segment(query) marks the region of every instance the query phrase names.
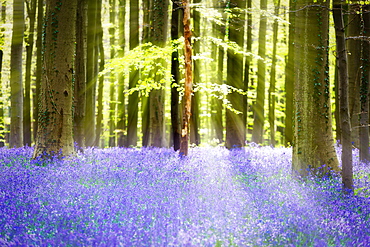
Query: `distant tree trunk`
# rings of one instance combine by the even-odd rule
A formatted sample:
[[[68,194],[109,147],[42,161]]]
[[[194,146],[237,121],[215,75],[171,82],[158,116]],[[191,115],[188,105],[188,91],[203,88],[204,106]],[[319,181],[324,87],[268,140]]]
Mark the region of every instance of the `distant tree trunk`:
[[[150,145],[150,112],[149,97],[145,96],[144,95],[141,99],[142,105],[142,131],[143,135],[142,140],[142,146],[146,147]],[[144,13],[143,18],[143,27],[142,42],[147,44],[150,40],[150,24],[151,16],[152,12],[150,8],[150,0],[143,0],[143,9]],[[145,75],[141,74],[142,77],[145,77]]]
[[[349,102],[349,109],[351,121],[352,130],[352,141],[355,146],[359,148],[359,141],[360,121],[359,123],[360,115],[360,101],[359,99],[360,95],[361,73],[361,48],[362,42],[358,37],[362,36],[361,31],[361,16],[360,12],[361,8],[360,4],[349,4],[349,12],[348,16],[349,20],[348,25],[347,46],[348,50],[348,62]]]
[[[79,149],[82,150],[81,148],[85,146],[84,129],[85,120],[86,100],[86,55],[87,43],[86,39],[87,31],[86,32],[87,24],[87,0],[81,0],[77,2],[76,34],[76,46],[75,69],[74,96],[74,141]]]
[[[360,101],[360,119],[359,142],[360,160],[364,162],[370,161],[369,152],[369,89],[370,71],[370,67],[369,63],[370,59],[370,46],[369,42],[370,34],[370,5],[363,5],[362,13],[363,19],[363,25],[364,29],[363,31],[363,35],[368,38],[361,41],[362,48],[361,71]]]
[[[126,121],[125,98],[124,92],[125,86],[125,82],[124,84],[125,79],[123,74],[118,74],[118,86],[117,99],[118,103],[117,108],[117,145],[122,148],[126,143],[125,137],[126,125]],[[119,32],[118,43],[120,47],[118,54],[119,57],[123,57],[125,49],[125,28],[126,10],[125,12],[126,4],[126,0],[119,0],[119,16],[118,20],[119,24]]]
[[[172,53],[171,75],[172,73],[173,80],[171,83],[171,119],[173,146],[175,151],[180,149],[181,126],[180,117],[180,111],[178,86],[180,83],[179,57],[178,52],[177,50]],[[183,28],[181,20],[181,9],[178,3],[173,2],[173,8],[171,20],[171,39],[175,40],[179,39],[179,31],[181,27]]]
[[[248,11],[247,16],[247,23],[246,40],[246,52],[248,53],[252,53],[252,28],[253,30],[252,23],[252,15],[251,11]],[[246,93],[249,89],[250,73],[252,56],[246,56],[245,62],[244,73],[244,90]],[[244,98],[243,106],[243,125],[244,125],[246,129],[245,131],[247,135],[248,129],[248,96],[246,95],[242,97]],[[247,0],[247,9],[251,10],[252,6],[252,0]]]
[[[25,82],[25,86],[23,104],[23,143],[26,147],[26,145],[31,146],[31,115],[31,69],[33,52],[34,40],[35,18],[36,14],[37,0],[33,0],[28,2],[26,0],[27,11],[29,19],[29,33],[28,38],[26,41],[26,61]]]
[[[73,91],[72,87],[73,81],[73,68],[75,49],[76,2],[75,0],[67,0],[62,3],[58,0],[46,0],[46,16],[45,20],[48,25],[45,27],[44,67],[43,78],[41,86],[40,103],[39,125],[35,149],[33,157],[48,157],[62,153],[63,157],[74,153],[73,136],[72,105]]]
[[[309,170],[319,175],[326,175],[332,172],[339,172],[339,165],[334,146],[334,142],[332,130],[332,123],[330,99],[330,90],[328,66],[328,56],[329,46],[328,41],[329,19],[329,1],[323,0],[307,0],[296,5],[298,9],[303,9],[296,12],[296,17],[295,21],[296,25],[295,53],[296,57],[295,62],[294,113],[294,134],[293,147],[292,168],[295,173],[304,176],[308,174]]]
[[[276,142],[275,139],[275,109],[276,99],[275,95],[276,85],[276,63],[277,59],[276,54],[277,48],[278,24],[277,20],[275,20],[273,26],[273,45],[272,62],[270,76],[269,98],[269,114],[270,136],[270,144],[274,147]],[[275,7],[275,13],[273,13],[277,16],[279,15],[280,1],[281,0],[277,0]]]
[[[13,31],[11,49],[10,77],[11,101],[11,109],[10,140],[10,147],[19,147],[23,146],[23,89],[22,66],[23,43],[24,27],[24,0],[14,0],[13,9]]]
[[[36,139],[38,130],[39,114],[39,99],[41,85],[42,75],[42,51],[43,47],[42,43],[43,35],[43,27],[44,23],[43,21],[44,17],[43,0],[38,0],[37,7],[37,32],[36,49],[37,47],[36,57],[35,90],[33,96],[33,115],[35,120],[34,125],[34,133],[33,131],[34,136],[33,137],[35,141]]]
[[[116,125],[115,121],[116,117],[115,118],[116,112],[116,103],[115,94],[116,88],[115,84],[116,82],[116,78],[112,73],[110,76],[110,81],[109,96],[110,100],[109,105],[109,146],[113,148],[116,144],[116,138],[115,129]],[[109,0],[110,6],[110,16],[109,16],[112,27],[109,28],[110,42],[110,57],[111,59],[115,57],[116,52],[115,45],[116,37],[115,33],[116,27],[115,28],[116,20],[116,0]]]
[[[226,147],[230,149],[233,148],[239,148],[245,145],[246,130],[243,119],[244,99],[243,95],[235,92],[230,92],[228,98],[233,108],[240,112],[240,115],[226,108]],[[231,0],[229,3],[230,11],[236,16],[230,18],[229,29],[229,40],[236,43],[239,47],[239,49],[243,49],[244,41],[244,36],[245,14],[239,10],[245,8],[245,1],[239,0]],[[238,89],[244,89],[243,78],[243,56],[241,53],[237,53],[231,49],[228,49],[227,54],[227,84]]]
[[[195,91],[197,92],[193,92],[192,101],[190,121],[190,143],[197,145],[201,144],[200,143],[200,136],[199,132],[200,124],[199,108],[200,102],[200,91]],[[194,8],[193,13],[193,37],[200,37],[200,21],[201,23],[200,11]],[[200,68],[201,60],[193,60],[193,84],[195,85],[200,82]],[[193,40],[193,51],[196,55],[200,53],[200,40]],[[193,4],[199,4],[202,0],[193,0]]]
[[[181,130],[181,136],[180,149],[179,151],[182,156],[188,156],[189,136],[189,124],[191,112],[191,104],[192,82],[192,54],[191,39],[190,16],[190,6],[189,0],[183,0],[184,12],[184,16],[183,21],[184,27],[185,49],[185,79],[184,102],[184,110],[182,123]]]
[[[211,125],[213,134],[213,138],[216,138],[217,143],[221,143],[224,141],[223,128],[223,105],[221,100],[217,98],[212,98],[211,103]],[[214,53],[219,55],[215,58],[216,62],[216,76],[215,80],[218,85],[222,85],[224,80],[223,76],[224,68],[224,57],[225,53],[224,48],[225,47],[213,44]],[[215,22],[213,29],[215,32],[214,36],[221,40],[225,40],[226,29],[226,25],[219,25]],[[218,10],[221,12],[223,17],[226,17],[224,12],[225,8],[225,3],[214,0],[212,5],[221,10]]]
[[[296,4],[296,0],[289,0],[289,7],[290,11],[289,14],[289,18],[290,26],[289,24],[288,51],[288,57],[285,69],[285,140],[285,146],[293,145],[293,96],[295,76],[294,72],[295,62],[295,51],[294,47],[295,33],[295,14]]]
[[[98,9],[97,5],[97,1],[101,0],[88,0],[88,15],[87,38],[87,53],[86,76],[86,80],[87,84],[86,89],[86,101],[85,124],[85,144],[89,147],[94,146],[95,140],[95,131],[96,121],[95,117],[96,99],[96,84],[97,78],[96,74],[97,64],[96,66],[98,53],[96,45],[97,37],[97,13]]]
[[[264,125],[264,113],[265,91],[265,80],[266,66],[264,60],[258,60],[257,65],[258,74],[257,93],[256,102],[254,106],[254,121],[253,126],[252,141],[256,143],[263,143]],[[262,14],[260,15],[259,38],[259,42],[258,54],[261,58],[265,59],[266,47],[266,31],[267,21],[265,16]],[[260,6],[261,10],[267,10],[267,0],[260,0]]]
[[[153,89],[150,93],[149,101],[150,103],[150,121],[151,127],[150,142],[150,146],[159,147],[163,147],[166,145],[165,132],[165,118],[164,120],[165,113],[165,96],[163,88],[159,89]],[[152,26],[150,36],[150,41],[155,45],[160,47],[164,47],[167,41],[168,19],[168,12],[169,0],[164,0],[162,1],[155,1],[152,3],[151,14]],[[162,86],[166,86],[162,83],[163,75],[156,73],[157,69],[158,68],[154,68],[153,73],[155,73],[154,79],[158,84],[160,81]],[[165,59],[159,59],[157,62],[158,64],[165,65],[166,63]]]
[[[338,79],[339,79],[340,97],[340,123],[342,131],[342,138],[341,136],[342,144],[342,182],[345,189],[353,190],[353,179],[352,156],[351,131],[348,96],[348,87],[347,56],[347,52],[345,42],[345,32],[343,20],[342,5],[342,0],[333,0],[333,16],[335,28],[336,37],[337,69],[339,74]]]
[[[0,100],[0,147],[4,147],[5,145],[5,141],[4,128],[5,130],[4,121],[4,102],[2,101],[4,100]],[[4,55],[3,47],[0,46],[0,99],[2,99],[3,95],[2,86],[3,85],[2,80],[3,55]],[[1,24],[5,24],[6,20],[6,1],[2,1],[1,6]],[[1,40],[4,40],[4,36],[5,28],[1,26],[0,32],[0,36]]]
[[[138,92],[135,92],[128,96],[128,112],[127,135],[127,147],[133,146],[137,146],[137,140],[138,118],[138,105],[139,101]],[[130,39],[129,46],[131,50],[139,45],[139,1],[130,1]],[[139,72],[136,70],[132,70],[129,75],[129,89],[136,87],[139,79]]]
[[[98,88],[97,107],[97,111],[95,142],[94,146],[100,147],[104,147],[104,143],[100,143],[102,142],[101,138],[103,125],[103,105],[104,83],[104,76],[99,76],[98,81]],[[103,43],[103,33],[101,15],[102,8],[101,3],[102,5],[101,1],[98,1],[97,16],[97,31],[96,35],[97,49],[97,56],[99,56],[99,63],[98,70],[96,73],[104,70],[105,60],[104,50]],[[104,142],[104,138],[103,141]]]

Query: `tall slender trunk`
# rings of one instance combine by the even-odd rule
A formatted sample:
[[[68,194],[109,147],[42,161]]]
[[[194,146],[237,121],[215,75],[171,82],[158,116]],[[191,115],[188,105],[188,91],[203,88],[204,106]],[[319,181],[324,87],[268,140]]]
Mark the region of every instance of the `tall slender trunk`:
[[[188,155],[189,137],[189,124],[191,112],[191,104],[192,82],[192,54],[191,39],[190,14],[190,6],[189,0],[183,0],[184,12],[184,16],[183,21],[184,27],[185,49],[185,80],[184,103],[184,110],[181,131],[180,154],[181,155],[186,156]]]
[[[136,91],[128,96],[128,112],[127,135],[127,145],[128,147],[137,145],[137,141],[138,137],[137,138],[138,122],[138,115],[139,107],[138,109],[139,99],[138,92]],[[139,45],[139,1],[130,1],[130,35],[129,46],[131,50]],[[137,83],[139,79],[139,73],[136,69],[129,72],[129,89],[136,87]]]
[[[360,4],[349,4],[349,13],[348,15],[349,21],[347,25],[348,27],[347,43],[348,59],[349,100],[349,109],[351,120],[351,125],[353,129],[352,134],[352,141],[355,147],[359,147],[360,115],[360,99],[361,69],[361,48],[362,42],[358,37],[362,36],[361,29],[362,24],[362,20],[360,12],[361,8]],[[339,128],[339,135],[341,135],[341,132]]]
[[[201,96],[199,91],[195,91],[197,92],[193,92],[193,95],[191,103],[192,104],[191,108],[190,125],[190,143],[197,145],[201,144],[200,143],[200,136],[199,132],[200,124],[200,115],[199,117],[200,111],[199,107],[200,105],[200,98]],[[200,37],[200,24],[201,20],[200,11],[195,8],[193,10],[193,36],[196,38]],[[200,82],[201,78],[200,76],[201,74],[200,70],[201,60],[193,60],[193,84],[195,85]],[[200,54],[200,40],[194,39],[193,44],[193,51],[195,55]],[[193,0],[193,4],[197,4],[201,2],[200,0]]]
[[[177,50],[172,53],[171,68],[171,73],[173,77],[173,81],[171,83],[171,127],[172,127],[171,131],[173,143],[172,144],[175,151],[180,149],[181,125],[180,119],[179,94],[178,90],[177,85],[179,85],[180,78],[179,63],[179,55]],[[179,39],[179,32],[181,26],[182,28],[180,17],[181,19],[181,9],[177,3],[173,3],[171,22],[171,40],[175,40]]]
[[[4,104],[3,100],[0,100],[0,147],[4,147],[5,145],[5,141],[4,128],[5,130],[4,121]],[[0,99],[4,98],[3,97],[2,84],[3,86],[2,80],[2,76],[3,58],[4,52],[1,47],[0,52]],[[1,24],[5,24],[6,18],[6,1],[2,1],[1,6]],[[0,35],[1,39],[5,39],[4,38],[5,27],[1,27],[0,31]]]
[[[29,20],[29,33],[28,38],[26,41],[26,58],[25,81],[24,95],[23,104],[23,144],[26,145],[31,146],[31,139],[32,135],[31,130],[31,69],[33,53],[34,39],[35,20],[36,14],[37,0],[33,0],[26,3]]]
[[[82,150],[81,148],[85,146],[84,127],[85,122],[86,100],[86,60],[87,30],[87,0],[80,0],[77,4],[76,31],[76,45],[75,68],[74,97],[74,141],[77,145],[78,149]]]
[[[110,98],[109,107],[109,146],[112,147],[116,145],[116,136],[115,131],[116,119],[115,114],[116,116],[116,101],[115,97],[116,85],[115,86],[116,81],[116,77],[112,74],[110,77],[109,98]],[[109,28],[110,42],[111,47],[110,50],[110,57],[111,59],[115,57],[116,52],[115,47],[116,39],[115,34],[116,27],[115,29],[116,19],[116,0],[109,0],[111,10],[110,11],[110,16],[109,16],[112,27]]]
[[[226,108],[226,148],[239,148],[245,145],[246,127],[244,123],[243,111],[244,107],[244,96],[236,92],[230,92],[227,97],[233,108],[241,113],[238,114]],[[237,0],[231,0],[229,3],[229,7],[234,17],[229,19],[229,40],[236,43],[239,47],[239,49],[243,50],[244,40],[244,36],[245,14],[239,10],[245,8],[245,1]],[[238,89],[244,89],[243,72],[243,56],[241,53],[237,53],[231,49],[227,49],[227,84]]]
[[[13,31],[11,49],[10,76],[11,100],[11,111],[10,118],[11,116],[10,135],[10,147],[19,147],[23,146],[23,89],[22,66],[23,43],[24,27],[24,0],[14,0],[13,9]]]
[[[348,83],[347,52],[345,42],[345,33],[343,21],[342,4],[343,2],[340,0],[334,0],[333,5],[333,16],[335,28],[336,40],[337,65],[340,93],[340,123],[342,131],[342,137],[341,135],[342,145],[342,182],[345,189],[353,190],[353,180],[352,157],[351,130],[351,126],[349,113],[348,94]]]
[[[361,71],[360,99],[360,121],[359,142],[360,160],[364,162],[370,161],[369,152],[369,89],[370,71],[370,67],[369,63],[370,59],[370,48],[369,39],[361,41],[362,48]],[[370,38],[370,5],[362,5],[363,27],[364,27],[363,34],[364,36]]]
[[[284,132],[285,137],[284,142],[285,146],[293,145],[293,96],[295,76],[294,72],[295,62],[295,51],[294,47],[295,33],[295,14],[296,4],[296,0],[289,0],[289,7],[290,10],[289,15],[289,21],[290,23],[289,28],[288,43],[289,41],[288,48],[288,58],[286,63],[285,72],[285,130],[285,134]]]
[[[44,21],[43,23],[44,16],[43,5],[44,7],[43,0],[38,0],[37,7],[37,35],[36,46],[37,50],[36,55],[36,67],[35,92],[33,95],[33,114],[35,119],[34,126],[34,135],[33,137],[35,141],[36,139],[38,130],[39,118],[39,110],[40,92],[42,76],[42,52],[43,46],[42,42],[43,36],[43,29]]]
[[[124,93],[125,83],[125,78],[123,74],[118,74],[118,86],[117,99],[118,103],[117,108],[117,145],[122,148],[126,143],[125,137],[126,127],[126,120],[125,97]],[[120,46],[120,50],[118,52],[118,57],[124,57],[126,39],[125,41],[125,32],[126,4],[126,0],[119,0],[119,16],[118,20],[119,26],[118,45]]]
[[[253,128],[252,141],[256,143],[263,143],[264,139],[263,140],[264,130],[264,123],[265,115],[264,117],[265,94],[265,90],[266,66],[264,60],[258,60],[257,65],[258,82],[257,83],[257,93],[256,102],[254,106],[254,119]],[[259,37],[259,41],[258,54],[261,58],[265,59],[266,47],[266,31],[267,21],[265,16],[261,14],[260,16]],[[267,10],[267,0],[260,0],[260,6],[261,10]]]
[[[96,132],[95,131],[96,120],[95,116],[96,108],[96,84],[97,79],[96,74],[97,64],[96,66],[98,53],[96,45],[97,37],[96,31],[97,33],[97,1],[101,0],[88,0],[88,17],[87,40],[87,49],[86,80],[87,84],[86,89],[86,101],[85,124],[85,144],[89,147],[94,146]]]
[[[104,147],[104,139],[101,139],[102,132],[103,126],[103,105],[104,83],[104,76],[99,76],[98,80],[98,84],[97,107],[97,112],[95,136],[95,142],[94,146],[100,147]],[[97,75],[99,70],[99,72],[104,70],[105,59],[103,41],[103,33],[101,15],[101,1],[98,2],[97,15],[97,40],[96,38],[97,46],[97,54],[99,57],[99,64],[96,73]]]
[[[278,25],[278,24],[277,20],[275,20],[273,26],[273,45],[272,62],[270,76],[269,98],[269,114],[270,136],[270,144],[274,147],[276,142],[275,137],[275,111],[276,99],[275,95],[276,87],[276,65],[277,59],[276,55],[277,49]],[[281,0],[278,0],[275,7],[275,13],[273,13],[277,16],[279,15],[280,1]]]

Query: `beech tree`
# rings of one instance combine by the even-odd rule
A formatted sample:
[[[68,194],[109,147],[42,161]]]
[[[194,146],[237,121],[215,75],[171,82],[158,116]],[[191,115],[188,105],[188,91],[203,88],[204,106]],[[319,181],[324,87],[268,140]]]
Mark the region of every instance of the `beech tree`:
[[[296,22],[295,54],[296,58],[295,69],[294,100],[294,131],[293,150],[292,167],[294,172],[303,175],[307,175],[309,171],[323,175],[333,172],[339,172],[339,167],[338,160],[334,146],[334,142],[332,130],[332,123],[330,97],[330,87],[328,65],[328,51],[329,47],[328,42],[329,20],[329,1],[323,0],[306,0],[297,3]]]
[[[9,145],[12,147],[19,147],[23,146],[23,89],[22,66],[23,40],[24,30],[24,0],[14,0],[13,7],[13,29],[11,49],[10,79],[11,97],[11,123],[10,130],[11,132]]]
[[[40,102],[39,125],[34,153],[33,157],[46,157],[56,155],[62,153],[63,156],[74,154],[72,110],[72,104],[73,90],[72,90],[75,47],[76,5],[76,1],[72,0],[67,0],[62,2],[59,0],[46,0],[45,32],[44,53],[44,67],[40,93]]]

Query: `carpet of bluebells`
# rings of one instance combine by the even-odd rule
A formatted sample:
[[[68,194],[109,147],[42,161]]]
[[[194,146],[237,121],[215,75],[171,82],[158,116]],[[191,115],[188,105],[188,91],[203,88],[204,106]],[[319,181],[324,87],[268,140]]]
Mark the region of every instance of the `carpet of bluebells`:
[[[354,150],[354,174],[356,190],[354,196],[342,193],[340,178],[308,178],[303,180],[293,178],[291,174],[291,148],[250,147],[232,151],[219,147],[201,147],[191,149],[189,156],[184,158],[170,149],[157,149],[153,148],[133,149],[114,148],[106,149],[88,149],[69,159],[56,159],[41,163],[37,160],[31,160],[32,148],[0,149],[0,246],[370,246],[370,165],[358,162],[358,152]]]

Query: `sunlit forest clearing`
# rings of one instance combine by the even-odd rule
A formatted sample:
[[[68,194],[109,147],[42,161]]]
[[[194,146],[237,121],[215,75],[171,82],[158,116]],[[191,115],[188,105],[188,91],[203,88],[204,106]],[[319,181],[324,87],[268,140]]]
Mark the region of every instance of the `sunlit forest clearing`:
[[[369,149],[370,5],[365,1],[315,0],[48,0],[1,0],[0,16],[0,246],[366,246],[370,245],[370,156]]]

